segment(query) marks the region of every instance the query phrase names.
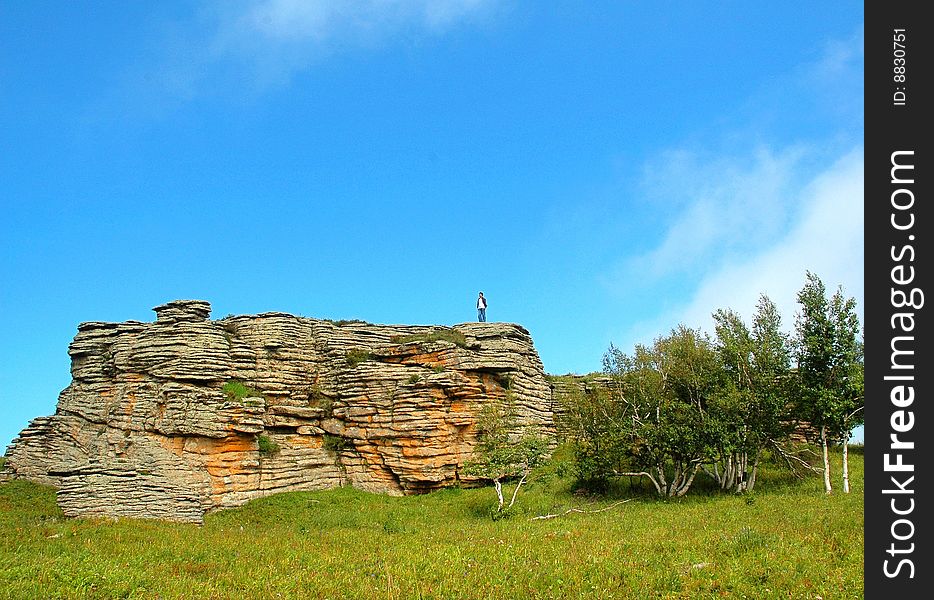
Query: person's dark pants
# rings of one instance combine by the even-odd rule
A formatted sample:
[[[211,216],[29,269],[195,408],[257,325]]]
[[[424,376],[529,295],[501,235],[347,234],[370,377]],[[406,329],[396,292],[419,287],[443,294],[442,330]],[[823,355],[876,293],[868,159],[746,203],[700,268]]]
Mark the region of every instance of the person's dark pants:
[[[485,308],[479,308],[478,311],[478,321],[481,322],[486,322]]]

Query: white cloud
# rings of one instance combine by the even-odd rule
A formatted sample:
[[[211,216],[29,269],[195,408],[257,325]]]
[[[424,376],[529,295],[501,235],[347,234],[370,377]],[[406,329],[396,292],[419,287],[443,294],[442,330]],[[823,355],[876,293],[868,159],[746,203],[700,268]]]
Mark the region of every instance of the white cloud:
[[[659,245],[645,254],[630,259],[623,268],[625,279],[647,284],[678,273],[693,272],[724,254],[746,252],[771,241],[783,230],[796,207],[786,200],[804,153],[798,149],[790,149],[778,154],[761,146],[748,155],[730,160],[721,158],[705,163],[697,155],[683,150],[667,153],[659,160],[646,166],[643,186],[652,202],[680,208],[666,229]]]
[[[640,199],[655,212],[640,233],[643,239],[656,240],[647,250],[626,260],[605,279],[608,286],[640,313],[633,324],[616,336],[624,350],[650,341],[679,323],[713,332],[712,311],[729,307],[750,319],[760,294],[765,293],[780,307],[786,331],[793,329],[797,293],[808,269],[821,277],[830,292],[843,285],[845,293],[856,298],[862,320],[863,294],[863,224],[862,73],[863,38],[860,30],[848,38],[824,41],[816,59],[776,78],[775,83],[748,98],[730,126],[701,136],[703,148],[685,147],[663,153],[645,163]],[[819,139],[789,137],[788,132],[800,119],[808,127],[818,120],[825,131]]]
[[[629,343],[623,347],[628,348],[635,342],[647,342],[679,323],[713,332],[712,312],[719,308],[732,308],[750,319],[760,294],[765,293],[776,303],[781,311],[785,328],[791,330],[796,309],[796,294],[803,284],[806,270],[810,270],[820,276],[831,292],[842,285],[846,294],[856,298],[862,321],[864,232],[863,148],[856,146],[788,196],[788,204],[801,207],[790,228],[772,243],[754,252],[724,259],[703,275],[687,302],[647,321],[637,323],[628,333]],[[686,219],[679,219],[668,234],[680,226]]]
[[[132,90],[141,89],[150,110],[165,110],[219,88],[226,91],[231,86],[245,96],[287,84],[297,75],[334,56],[359,50],[372,51],[400,40],[409,45],[443,35],[460,26],[482,23],[494,15],[504,4],[503,0],[255,0],[243,2],[208,0],[199,7],[196,18],[166,24],[163,28],[164,39],[157,65],[134,77],[128,87]],[[152,93],[153,84],[159,88],[159,93]]]
[[[375,46],[396,35],[415,36],[441,34],[458,24],[477,20],[488,14],[497,0],[360,0],[352,2],[329,0],[257,0],[249,3],[220,3],[213,15],[217,27],[208,52],[214,61],[233,59],[251,68],[253,76],[260,85],[286,81],[297,72],[328,56],[351,48]]]
[[[431,30],[441,30],[464,18],[469,18],[489,4],[488,0],[361,0],[353,2],[338,2],[331,0],[262,0],[250,4],[235,22],[247,32],[254,32],[268,38],[293,40],[312,39],[320,40],[339,35],[352,35],[356,31],[379,31],[387,33],[408,23]]]

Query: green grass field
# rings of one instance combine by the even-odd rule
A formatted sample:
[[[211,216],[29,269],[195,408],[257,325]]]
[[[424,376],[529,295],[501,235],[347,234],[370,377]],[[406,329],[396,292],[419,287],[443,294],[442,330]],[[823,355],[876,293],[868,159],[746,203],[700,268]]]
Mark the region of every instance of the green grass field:
[[[624,481],[607,497],[594,500],[572,494],[570,479],[553,466],[519,498],[517,511],[509,519],[491,520],[489,511],[496,498],[491,489],[453,489],[422,496],[395,498],[348,489],[282,494],[208,516],[202,526],[131,520],[72,520],[61,517],[52,489],[16,480],[0,485],[0,598],[231,598],[236,599],[313,598],[788,598],[863,598],[863,457],[858,451],[850,453],[852,494],[824,495],[820,478],[795,480],[781,471],[765,468],[753,495],[738,496],[693,489],[683,500],[666,502],[631,490]],[[572,513],[549,520],[531,520],[532,516],[580,507],[593,511],[628,498],[632,499],[600,513]],[[839,485],[839,453],[834,466],[835,487]]]

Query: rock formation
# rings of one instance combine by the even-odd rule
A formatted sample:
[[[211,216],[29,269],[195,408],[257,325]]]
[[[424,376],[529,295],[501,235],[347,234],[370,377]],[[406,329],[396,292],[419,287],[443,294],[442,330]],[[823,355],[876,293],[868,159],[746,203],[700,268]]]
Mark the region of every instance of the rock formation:
[[[347,484],[366,490],[391,494],[419,493],[451,485],[463,478],[460,468],[470,457],[476,441],[475,417],[485,402],[508,399],[514,404],[519,426],[533,425],[546,435],[553,435],[552,392],[528,332],[517,324],[470,323],[453,326],[387,326],[356,322],[335,322],[274,313],[209,320],[210,304],[202,301],[175,301],[156,308],[156,322],[82,323],[69,349],[73,382],[61,393],[55,415],[34,419],[7,450],[6,474],[57,486],[59,504],[68,516],[128,516],[199,522],[208,510],[239,505],[253,498],[282,491],[321,489]]]

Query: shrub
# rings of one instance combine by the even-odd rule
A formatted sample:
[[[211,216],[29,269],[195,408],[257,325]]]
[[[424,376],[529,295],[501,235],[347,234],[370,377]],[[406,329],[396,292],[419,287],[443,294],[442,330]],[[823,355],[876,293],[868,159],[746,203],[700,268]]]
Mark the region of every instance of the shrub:
[[[333,411],[334,399],[323,393],[316,385],[310,390],[308,397],[308,403],[309,407],[316,407],[322,409],[325,417],[333,417]]]
[[[252,397],[263,397],[263,394],[257,390],[246,385],[242,382],[235,380],[231,380],[224,384],[222,390],[230,401],[241,401],[245,398]]]
[[[7,457],[3,456],[0,456],[0,470],[4,470],[3,469],[5,466],[7,461]]]
[[[280,447],[276,442],[272,441],[268,435],[260,434],[257,439],[259,450],[260,453],[266,455],[274,455],[280,451]]]
[[[408,382],[411,386],[419,382],[420,378],[419,374],[414,374],[409,377]]]
[[[354,367],[363,362],[372,359],[373,355],[369,352],[363,349],[358,348],[354,348],[346,353],[346,360],[351,367]]]
[[[345,449],[348,444],[346,438],[337,435],[325,434],[323,438],[323,446],[326,450],[337,453]]]
[[[391,338],[391,342],[402,344],[416,342],[426,343],[430,342],[443,341],[452,343],[459,347],[466,347],[467,343],[466,337],[460,332],[453,329],[442,329],[424,333],[408,335],[398,335]]]

